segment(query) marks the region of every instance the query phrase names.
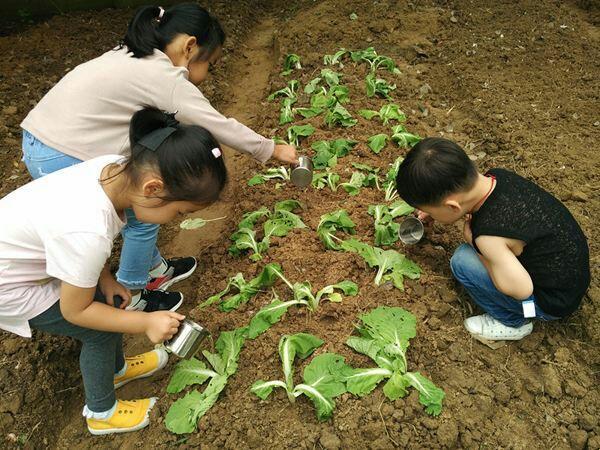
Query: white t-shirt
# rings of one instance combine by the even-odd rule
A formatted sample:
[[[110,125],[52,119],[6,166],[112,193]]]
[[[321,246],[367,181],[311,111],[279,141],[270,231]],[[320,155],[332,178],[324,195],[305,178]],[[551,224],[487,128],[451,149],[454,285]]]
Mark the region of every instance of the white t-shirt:
[[[91,288],[96,286],[101,271],[111,253],[114,239],[124,225],[102,187],[99,180],[103,168],[122,159],[119,155],[105,155],[50,174],[21,187],[0,200],[0,328],[27,337],[31,336],[28,320],[44,312],[60,298],[60,280],[82,288]]]

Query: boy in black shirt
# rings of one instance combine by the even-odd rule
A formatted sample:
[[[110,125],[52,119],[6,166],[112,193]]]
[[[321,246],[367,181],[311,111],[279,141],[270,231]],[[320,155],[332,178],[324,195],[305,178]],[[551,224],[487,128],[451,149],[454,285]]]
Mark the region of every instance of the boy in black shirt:
[[[450,262],[453,274],[464,286],[472,298],[487,313],[465,319],[465,327],[475,337],[490,340],[519,340],[532,332],[533,325],[529,319],[553,320],[567,316],[576,310],[590,283],[589,252],[586,239],[580,227],[565,206],[542,188],[512,172],[502,169],[493,169],[484,175],[480,174],[471,160],[456,143],[442,138],[428,138],[415,145],[400,166],[396,180],[398,193],[406,202],[420,209],[419,218],[424,219],[428,217],[449,224],[465,217],[464,234],[466,242],[457,249]]]

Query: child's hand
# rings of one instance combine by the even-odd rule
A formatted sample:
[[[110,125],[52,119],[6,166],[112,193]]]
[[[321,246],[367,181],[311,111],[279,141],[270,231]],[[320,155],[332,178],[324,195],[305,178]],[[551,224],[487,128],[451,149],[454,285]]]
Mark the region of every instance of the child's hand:
[[[116,280],[109,272],[103,271],[98,282],[98,286],[100,290],[105,297],[108,305],[114,306],[114,296],[121,296],[122,301],[119,307],[123,310],[131,301],[132,296],[130,291],[118,282]]]
[[[147,316],[145,333],[153,344],[163,343],[162,342],[171,338],[177,333],[180,323],[186,317],[175,312],[167,311],[155,311],[157,312],[148,313]]]
[[[297,164],[299,163],[297,154],[295,146],[286,144],[277,144],[274,149],[272,157],[282,162],[292,164]]]
[[[465,219],[464,225],[463,228],[463,232],[464,238],[467,243],[472,246],[473,244],[473,239],[471,227],[470,222],[471,224],[471,215],[467,214],[464,219]]]

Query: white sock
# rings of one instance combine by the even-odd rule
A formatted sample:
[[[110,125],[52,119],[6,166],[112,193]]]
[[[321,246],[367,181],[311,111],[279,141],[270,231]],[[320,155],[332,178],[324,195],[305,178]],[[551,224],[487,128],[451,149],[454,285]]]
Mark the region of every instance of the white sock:
[[[115,373],[115,377],[119,377],[124,375],[126,371],[127,367],[127,364],[126,361],[122,369],[119,371]]]
[[[165,259],[161,257],[161,263],[150,271],[149,273],[151,278],[155,278],[160,276],[164,274],[168,269],[168,265]]]
[[[116,410],[117,406],[117,400],[114,404],[109,410],[102,412],[93,412],[85,405],[82,412],[83,416],[89,419],[100,419],[100,420],[109,418],[113,415]]]

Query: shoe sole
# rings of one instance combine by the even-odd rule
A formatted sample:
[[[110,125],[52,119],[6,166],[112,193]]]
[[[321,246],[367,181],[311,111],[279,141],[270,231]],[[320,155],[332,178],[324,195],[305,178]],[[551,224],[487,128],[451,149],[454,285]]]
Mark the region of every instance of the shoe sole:
[[[114,389],[117,389],[128,383],[132,381],[149,377],[166,366],[166,362],[162,367],[158,367],[147,373],[140,375],[136,377],[125,380],[118,383],[114,384]],[[167,361],[168,363],[168,358]]]
[[[129,428],[116,428],[100,430],[95,430],[89,427],[88,426],[88,431],[93,435],[99,436],[100,435],[116,434],[123,433],[138,431],[148,426],[150,422],[149,413],[153,407],[156,403],[156,398],[151,398],[150,406],[148,409],[148,413],[142,422],[139,424]]]
[[[184,273],[179,275],[176,277],[172,278],[155,289],[158,289],[163,290],[167,290],[170,286],[187,278],[192,275],[195,270],[196,270],[198,262],[195,258],[195,262],[194,265],[191,269]]]

